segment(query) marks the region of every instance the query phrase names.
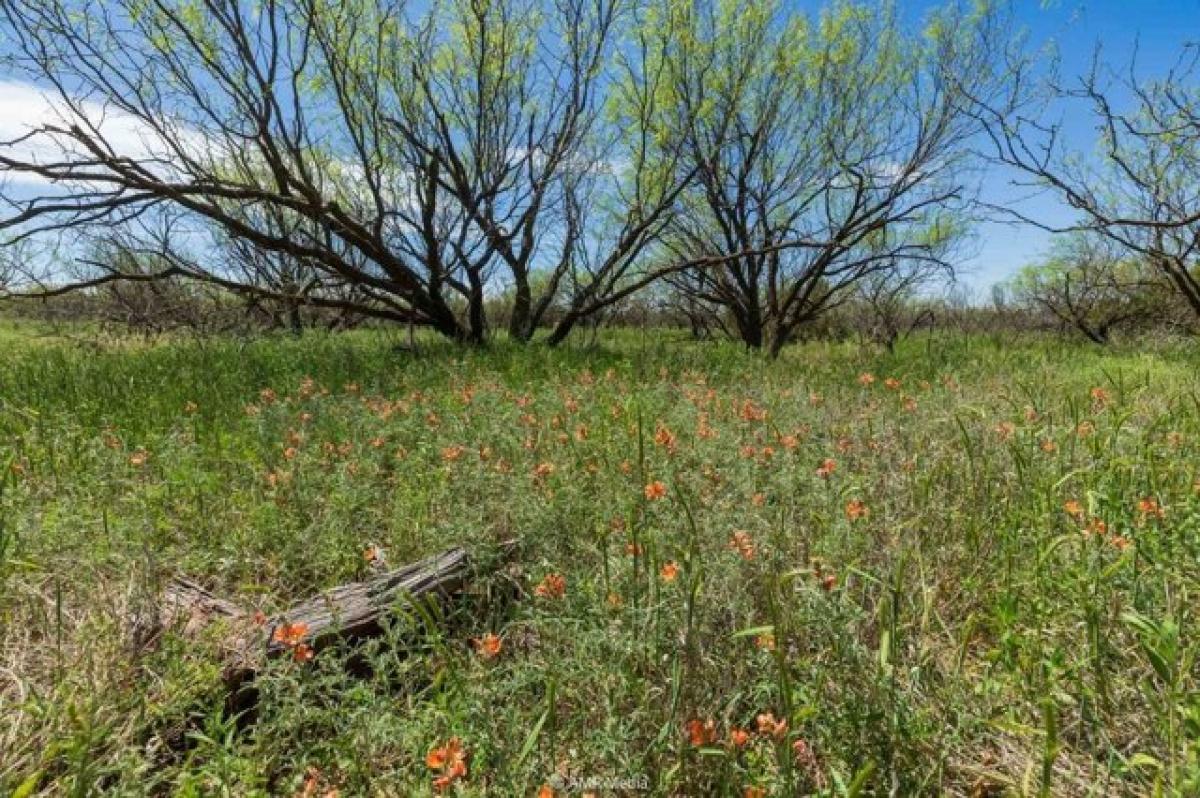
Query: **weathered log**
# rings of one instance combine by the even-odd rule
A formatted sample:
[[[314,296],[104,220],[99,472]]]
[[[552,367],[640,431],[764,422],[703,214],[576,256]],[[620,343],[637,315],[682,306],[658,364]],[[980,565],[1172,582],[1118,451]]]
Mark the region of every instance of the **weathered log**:
[[[443,597],[459,591],[464,586],[470,570],[467,553],[462,548],[455,548],[363,582],[346,584],[309,599],[280,614],[266,624],[269,634],[267,654],[276,654],[302,643],[317,649],[326,646],[333,640],[369,637],[381,632],[381,619],[401,599],[416,600],[428,596]],[[303,634],[286,642],[279,640],[276,633],[287,625],[304,628]]]
[[[342,585],[326,591],[273,616],[264,617],[217,596],[190,579],[173,577],[162,591],[153,625],[153,638],[167,629],[188,637],[196,637],[212,628],[216,633],[225,663],[224,678],[228,685],[238,686],[253,678],[269,657],[286,654],[317,652],[335,642],[367,638],[381,633],[387,617],[400,603],[447,597],[462,590],[475,568],[464,548],[452,548],[430,557],[363,581]],[[516,545],[511,541],[501,546],[502,555],[510,555]],[[146,640],[146,629],[142,627],[139,637]]]

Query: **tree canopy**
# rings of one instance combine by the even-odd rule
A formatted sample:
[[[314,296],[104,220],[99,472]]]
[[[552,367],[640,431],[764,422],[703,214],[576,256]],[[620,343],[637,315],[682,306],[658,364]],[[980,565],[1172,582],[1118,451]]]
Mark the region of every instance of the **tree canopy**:
[[[994,56],[1006,17],[987,3],[949,4],[912,27],[887,3],[835,0],[812,15],[775,0],[447,0],[430,4],[396,0],[9,0],[0,9],[9,32],[4,66],[49,92],[55,112],[21,139],[0,145],[0,173],[9,178],[0,225],[13,240],[64,234],[97,250],[138,256],[76,262],[67,289],[129,279],[179,278],[206,282],[265,301],[346,309],[373,317],[428,326],[449,337],[480,342],[490,333],[486,298],[504,292],[513,299],[507,333],[524,341],[549,324],[551,342],[562,341],[576,324],[663,278],[732,315],[743,341],[778,349],[801,323],[835,303],[856,281],[875,274],[952,267],[945,253],[960,235],[976,177],[968,143],[981,124],[965,100],[992,97],[1004,75]],[[60,267],[31,277],[46,290],[64,288]]]

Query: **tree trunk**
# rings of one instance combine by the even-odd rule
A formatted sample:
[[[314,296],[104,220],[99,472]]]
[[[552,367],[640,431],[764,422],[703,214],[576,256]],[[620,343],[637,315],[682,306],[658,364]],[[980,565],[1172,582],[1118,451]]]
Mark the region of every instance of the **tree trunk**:
[[[562,343],[570,334],[574,328],[584,316],[574,311],[568,311],[560,320],[554,328],[547,340],[549,346],[554,347]]]
[[[509,335],[512,340],[524,343],[530,340],[533,332],[531,323],[532,295],[527,276],[522,273],[514,273],[514,301],[508,327]]]
[[[731,307],[740,338],[749,349],[759,350],[764,346],[764,327],[760,311],[755,307],[744,308],[736,307]]]
[[[477,273],[472,272],[469,277],[470,283],[470,291],[468,311],[467,341],[472,344],[483,344],[486,338],[486,313],[482,281]]]
[[[300,308],[300,302],[296,299],[289,299],[287,309],[289,326],[293,335],[300,336],[303,331],[303,323]]]
[[[467,330],[461,325],[449,308],[443,307],[438,313],[431,325],[439,334],[456,341],[463,342],[469,341]]]
[[[1179,263],[1163,255],[1154,259],[1159,269],[1167,274],[1169,280],[1175,285],[1177,290],[1183,295],[1190,309],[1196,316],[1200,318],[1200,287],[1192,277],[1185,264]]]
[[[803,318],[797,318],[786,322],[781,319],[776,321],[771,327],[768,354],[771,359],[777,358],[785,347],[792,339],[794,334],[801,324],[809,319]]]
[[[769,357],[774,360],[779,356],[783,348],[786,344],[789,338],[789,332],[777,329],[771,337],[769,349]]]

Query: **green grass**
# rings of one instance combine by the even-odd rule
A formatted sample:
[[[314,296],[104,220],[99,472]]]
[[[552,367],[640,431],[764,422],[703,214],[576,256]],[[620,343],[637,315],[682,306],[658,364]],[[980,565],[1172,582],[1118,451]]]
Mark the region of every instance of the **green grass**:
[[[451,788],[461,794],[530,795],[558,776],[644,781],[652,794],[879,795],[1198,795],[1200,788],[1197,598],[1200,552],[1198,353],[1182,346],[1102,351],[1051,339],[913,338],[891,356],[845,344],[798,345],[774,363],[731,347],[630,332],[607,335],[598,349],[496,346],[472,352],[430,342],[415,356],[382,333],[130,346],[30,340],[10,325],[0,338],[0,793],[164,795],[420,795],[433,790],[428,751],[461,737],[469,772]],[[324,652],[308,665],[280,659],[261,679],[257,716],[242,727],[223,710],[219,654],[207,643],[170,635],[157,650],[136,656],[127,643],[126,619],[168,574],[183,573],[265,612],[365,574],[364,548],[376,545],[396,564],[458,544],[483,552],[514,536],[523,545],[513,566],[479,582],[453,607],[449,626],[401,606],[389,635],[354,653],[371,667],[346,668],[347,652]],[[566,578],[563,598],[539,597],[534,589],[548,573]],[[491,631],[503,641],[498,657],[483,658],[470,642]],[[757,732],[761,712],[787,723],[774,735]],[[730,543],[738,530],[754,549],[747,558]],[[732,728],[752,732],[743,748],[729,744]],[[666,496],[647,500],[646,485],[659,480]],[[846,507],[857,499],[868,513],[853,520]],[[828,478],[816,473],[826,457],[837,463]]]

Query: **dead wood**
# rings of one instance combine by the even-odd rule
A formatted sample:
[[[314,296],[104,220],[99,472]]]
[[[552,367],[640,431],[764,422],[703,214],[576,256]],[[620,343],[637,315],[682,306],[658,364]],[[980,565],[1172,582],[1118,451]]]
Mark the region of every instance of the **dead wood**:
[[[401,607],[429,600],[441,600],[460,592],[480,570],[464,549],[457,547],[363,581],[344,584],[325,591],[275,615],[266,617],[213,594],[195,581],[179,576],[169,579],[149,617],[134,621],[135,637],[143,647],[167,631],[192,639],[215,633],[224,662],[224,680],[232,687],[240,686],[253,678],[271,656],[315,653],[337,642],[361,640],[382,634],[388,616]],[[502,559],[509,557],[516,547],[511,540],[501,546]]]

